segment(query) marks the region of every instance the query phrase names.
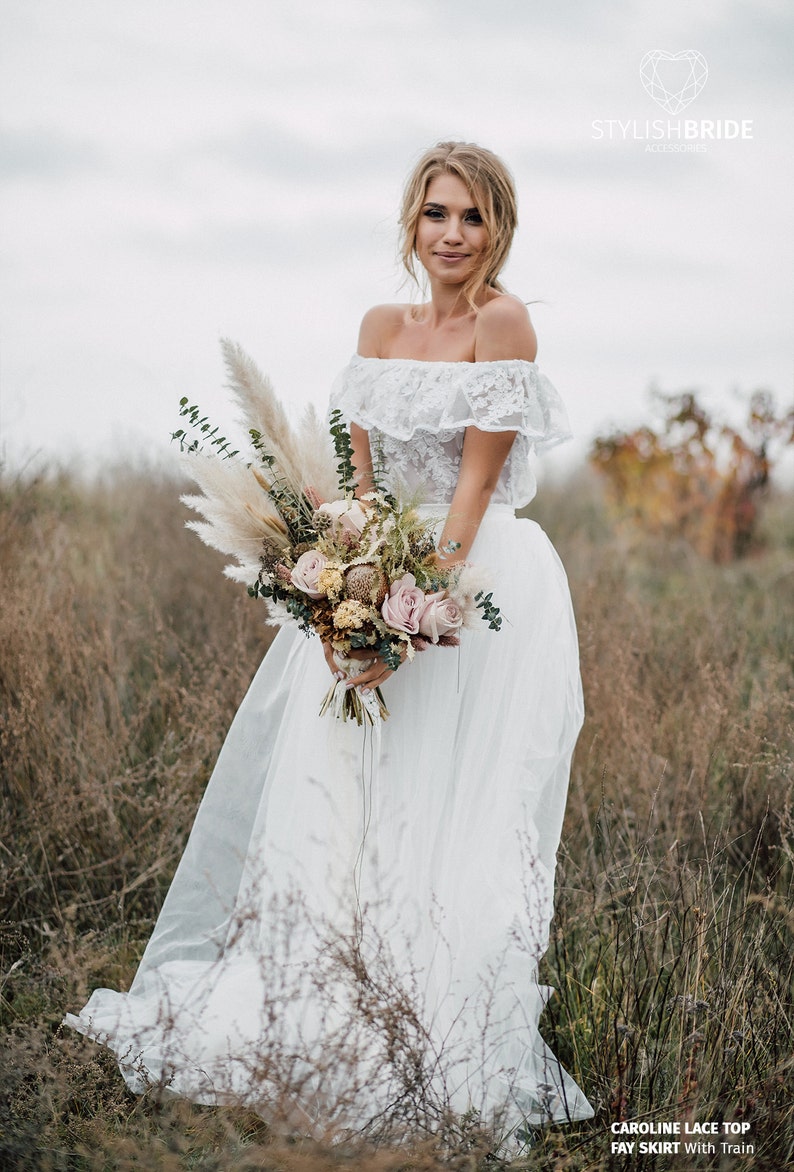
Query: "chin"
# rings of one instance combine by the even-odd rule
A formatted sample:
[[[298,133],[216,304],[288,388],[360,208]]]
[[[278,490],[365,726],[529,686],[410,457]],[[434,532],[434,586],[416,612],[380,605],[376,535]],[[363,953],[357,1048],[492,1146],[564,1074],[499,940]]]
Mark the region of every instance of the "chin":
[[[429,274],[443,284],[458,285],[462,285],[470,279],[473,274],[474,270],[470,268],[452,271],[446,268],[427,269]]]

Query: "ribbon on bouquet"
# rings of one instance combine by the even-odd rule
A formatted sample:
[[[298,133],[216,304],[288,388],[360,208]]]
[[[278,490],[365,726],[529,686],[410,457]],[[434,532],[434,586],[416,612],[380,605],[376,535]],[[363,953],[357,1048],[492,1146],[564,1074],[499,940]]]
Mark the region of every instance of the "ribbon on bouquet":
[[[321,716],[328,712],[334,717],[342,720],[355,719],[359,725],[367,723],[376,728],[389,715],[379,687],[362,692],[357,687],[349,688],[348,684],[372,665],[375,659],[353,659],[334,652],[334,662],[345,675],[345,679],[335,681],[326,695],[319,712]]]
[[[363,940],[363,913],[361,905],[361,884],[368,833],[372,822],[373,806],[373,793],[376,783],[381,750],[382,722],[389,716],[379,688],[362,692],[356,687],[348,687],[349,683],[371,666],[375,659],[351,659],[335,651],[334,662],[345,675],[344,679],[336,681],[327,694],[320,711],[320,716],[329,711],[332,717],[345,721],[353,718],[363,729],[360,766],[361,796],[361,837],[353,865],[353,888],[355,899],[355,928],[358,944]]]

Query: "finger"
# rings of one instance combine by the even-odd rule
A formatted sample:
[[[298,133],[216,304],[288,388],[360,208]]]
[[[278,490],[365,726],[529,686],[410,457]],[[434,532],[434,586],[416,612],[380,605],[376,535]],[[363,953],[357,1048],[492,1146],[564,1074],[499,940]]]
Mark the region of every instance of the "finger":
[[[334,651],[330,644],[323,642],[323,650],[325,659],[330,671],[336,680],[341,680],[345,678],[345,673],[340,670],[334,658]]]
[[[393,673],[383,665],[381,661],[378,662],[360,674],[349,680],[347,687],[371,688],[379,685],[389,678]]]

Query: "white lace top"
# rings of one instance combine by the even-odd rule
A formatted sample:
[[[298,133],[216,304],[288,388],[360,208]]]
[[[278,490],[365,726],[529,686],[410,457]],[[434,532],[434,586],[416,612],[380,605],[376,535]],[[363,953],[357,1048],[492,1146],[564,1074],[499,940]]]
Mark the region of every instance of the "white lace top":
[[[518,432],[491,500],[520,508],[534,497],[537,483],[529,463],[530,452],[553,446],[571,437],[565,408],[555,388],[532,361],[506,360],[473,363],[354,357],[338,377],[331,391],[331,408],[339,408],[348,422],[354,422],[369,432],[374,459],[379,457],[393,488],[398,484],[409,492],[418,491],[426,504],[450,504],[456,486],[465,430],[470,425],[487,432],[514,431]]]

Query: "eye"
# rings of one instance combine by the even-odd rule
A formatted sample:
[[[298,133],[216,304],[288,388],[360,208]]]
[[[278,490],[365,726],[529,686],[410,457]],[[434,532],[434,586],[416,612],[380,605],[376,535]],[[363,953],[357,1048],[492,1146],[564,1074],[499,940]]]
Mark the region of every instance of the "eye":
[[[423,215],[433,220],[439,220],[443,218],[443,213],[441,209],[437,207],[429,207],[424,210]]]
[[[477,209],[471,209],[466,213],[465,218],[466,222],[479,225],[483,223],[482,217]]]

